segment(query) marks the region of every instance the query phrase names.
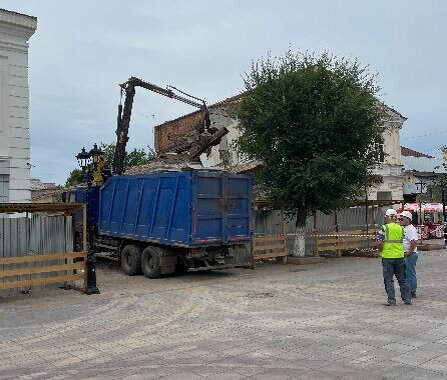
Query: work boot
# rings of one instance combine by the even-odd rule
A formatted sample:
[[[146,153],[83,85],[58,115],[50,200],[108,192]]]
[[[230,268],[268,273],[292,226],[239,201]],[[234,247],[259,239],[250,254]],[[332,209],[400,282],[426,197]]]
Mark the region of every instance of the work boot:
[[[413,298],[417,298],[416,292],[411,292],[411,297]]]

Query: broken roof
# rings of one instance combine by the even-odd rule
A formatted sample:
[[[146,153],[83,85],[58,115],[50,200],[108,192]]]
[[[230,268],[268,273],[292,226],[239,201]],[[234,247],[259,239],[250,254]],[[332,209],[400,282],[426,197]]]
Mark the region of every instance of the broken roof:
[[[431,158],[435,158],[432,156],[430,156],[424,153],[418,152],[409,148],[401,146],[401,155],[403,156],[420,157]]]
[[[244,93],[241,93],[241,94],[230,97],[227,98],[221,101],[215,103],[207,107],[208,109],[212,109],[217,107],[219,106],[231,104],[236,102],[237,101],[242,97]],[[164,123],[155,126],[154,128],[157,129],[162,127],[165,125],[173,123],[180,120],[188,118],[198,113],[202,113],[204,111],[202,110],[197,110],[192,112],[171,120],[163,122]]]

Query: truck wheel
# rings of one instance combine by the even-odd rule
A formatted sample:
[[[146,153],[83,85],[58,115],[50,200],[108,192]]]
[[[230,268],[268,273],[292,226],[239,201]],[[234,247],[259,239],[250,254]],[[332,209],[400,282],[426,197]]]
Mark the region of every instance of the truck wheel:
[[[161,274],[160,259],[160,255],[159,251],[157,247],[147,246],[143,251],[141,257],[141,268],[145,276],[151,279],[159,278]]]
[[[132,276],[141,273],[141,252],[139,248],[135,245],[126,245],[121,252],[121,267],[125,274]]]

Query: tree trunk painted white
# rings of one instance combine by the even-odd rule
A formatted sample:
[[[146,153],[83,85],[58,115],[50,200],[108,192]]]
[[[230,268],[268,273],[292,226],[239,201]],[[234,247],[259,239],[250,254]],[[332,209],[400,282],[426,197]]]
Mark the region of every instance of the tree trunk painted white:
[[[294,244],[294,249],[293,256],[296,257],[304,257],[305,255],[305,227],[301,226],[297,226],[296,228],[296,232]]]

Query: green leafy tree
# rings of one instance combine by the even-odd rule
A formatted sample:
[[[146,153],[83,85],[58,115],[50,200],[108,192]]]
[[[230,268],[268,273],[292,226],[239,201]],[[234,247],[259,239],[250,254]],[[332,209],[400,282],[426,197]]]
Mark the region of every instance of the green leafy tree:
[[[84,181],[84,176],[81,170],[79,169],[73,169],[69,174],[69,175],[65,183],[65,187],[70,187],[78,185],[83,183]]]
[[[134,148],[133,150],[127,153],[124,162],[124,167],[126,168],[148,164],[152,156],[151,151],[148,155],[144,149],[140,148],[141,149]],[[113,157],[115,152],[115,148],[116,144],[115,143],[107,144],[101,142],[100,146],[104,153],[104,157],[111,167],[113,161]]]
[[[327,53],[318,56],[305,53],[294,54],[289,50],[280,59],[269,56],[252,63],[251,71],[244,76],[246,93],[242,98],[237,111],[240,123],[241,134],[237,144],[241,152],[250,159],[261,160],[263,164],[255,179],[260,189],[275,205],[284,207],[288,213],[296,218],[297,236],[294,255],[304,256],[304,229],[306,218],[316,211],[328,213],[343,206],[347,199],[355,197],[365,189],[365,184],[377,160],[382,139],[380,104],[376,97],[379,90],[375,75],[370,74],[367,67],[362,67],[358,62],[332,56]]]
[[[149,163],[153,156],[153,152],[146,153],[144,149],[139,149],[135,148],[128,153],[125,158],[124,163],[125,168],[143,165]],[[69,187],[84,183],[84,177],[80,169],[73,169],[70,173],[65,184],[66,187]],[[115,143],[108,144],[101,142],[100,147],[104,153],[103,157],[110,167],[113,161],[113,157],[115,152]]]

